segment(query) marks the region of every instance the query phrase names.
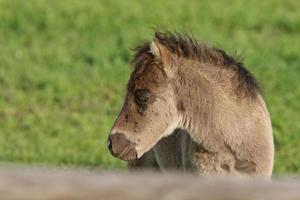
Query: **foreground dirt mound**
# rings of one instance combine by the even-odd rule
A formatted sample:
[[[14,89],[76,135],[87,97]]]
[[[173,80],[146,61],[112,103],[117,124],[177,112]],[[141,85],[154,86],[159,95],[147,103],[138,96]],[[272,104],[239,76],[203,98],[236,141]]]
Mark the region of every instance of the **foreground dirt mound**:
[[[264,200],[268,199],[277,200],[283,200],[300,199],[300,179],[277,179],[273,180],[249,179],[217,178],[203,178],[195,175],[163,174],[146,172],[142,173],[122,173],[100,172],[81,170],[59,170],[19,168],[12,169],[0,168],[0,199],[29,199],[33,200],[38,199],[50,200],[55,199],[80,199],[89,200],[93,199],[114,200],[136,200],[140,199],[151,200],[156,200],[160,199],[167,200],[192,199],[219,200],[235,200],[239,199],[244,200]]]

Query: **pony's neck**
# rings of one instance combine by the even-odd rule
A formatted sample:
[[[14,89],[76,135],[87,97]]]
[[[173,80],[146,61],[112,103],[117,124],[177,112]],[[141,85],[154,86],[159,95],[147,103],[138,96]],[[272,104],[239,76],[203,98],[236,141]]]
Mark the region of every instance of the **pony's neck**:
[[[214,79],[214,76],[219,77],[217,73],[214,75],[209,71],[201,70],[205,67],[193,66],[193,63],[187,66],[184,66],[180,69],[178,74],[180,74],[176,81],[177,101],[179,113],[180,121],[179,127],[187,131],[194,140],[198,142],[202,141],[210,134],[212,130],[216,131],[217,127],[217,119],[216,115],[218,107],[220,106],[218,103],[220,98],[224,96],[216,84],[217,80]]]

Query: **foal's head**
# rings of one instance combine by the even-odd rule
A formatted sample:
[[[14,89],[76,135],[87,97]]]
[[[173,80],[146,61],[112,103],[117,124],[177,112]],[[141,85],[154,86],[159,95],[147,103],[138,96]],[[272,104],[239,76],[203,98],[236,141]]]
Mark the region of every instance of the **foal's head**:
[[[194,96],[202,96],[207,97],[210,91],[205,78],[200,84],[198,71],[191,71],[183,65],[189,65],[191,60],[195,61],[205,67],[214,71],[210,78],[216,78],[211,84],[216,84],[220,83],[220,87],[225,84],[228,84],[219,91],[228,92],[227,96],[231,98],[233,94],[240,98],[254,99],[259,90],[254,78],[243,66],[243,64],[239,62],[221,50],[213,48],[209,48],[186,36],[170,34],[157,33],[151,43],[145,43],[138,47],[133,60],[134,70],[128,83],[127,93],[123,107],[112,129],[108,142],[108,146],[114,156],[118,157],[124,160],[132,160],[140,157],[157,143],[159,139],[172,133],[178,126],[183,127],[184,124],[183,113],[195,113],[195,108],[185,109],[182,102],[190,103],[178,98],[185,96],[196,101],[196,105],[201,104],[202,114],[208,120],[208,114],[213,112],[207,111],[209,101],[204,101]],[[198,90],[192,94],[189,92],[193,86]],[[219,95],[221,100],[221,105],[223,96]],[[222,82],[226,76],[226,81]],[[185,82],[190,82],[186,86]],[[199,114],[201,110],[196,110]],[[214,75],[218,73],[219,77]],[[217,101],[214,97],[214,103]]]
[[[160,41],[157,34],[152,43],[146,43],[138,47],[133,61],[134,69],[127,86],[127,92],[124,104],[122,109],[111,131],[108,141],[108,146],[113,155],[124,160],[132,160],[141,157],[147,151],[154,146],[159,139],[171,133],[178,126],[178,120],[175,96],[173,92],[172,81],[174,74],[174,67],[175,61],[172,54]]]

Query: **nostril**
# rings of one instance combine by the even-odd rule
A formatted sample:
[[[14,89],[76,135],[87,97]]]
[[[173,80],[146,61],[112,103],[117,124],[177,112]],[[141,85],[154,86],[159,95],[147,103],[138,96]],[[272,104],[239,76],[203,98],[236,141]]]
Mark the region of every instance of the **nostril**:
[[[107,143],[107,147],[108,145],[109,150],[112,150],[112,145],[111,138],[109,136]]]

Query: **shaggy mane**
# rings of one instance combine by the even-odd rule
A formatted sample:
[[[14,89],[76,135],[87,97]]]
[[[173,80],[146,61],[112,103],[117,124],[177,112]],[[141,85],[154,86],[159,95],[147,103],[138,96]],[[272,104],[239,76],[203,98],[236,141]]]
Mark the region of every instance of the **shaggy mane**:
[[[260,90],[259,86],[256,80],[252,74],[245,68],[242,62],[225,53],[225,51],[221,49],[216,48],[212,48],[200,43],[196,40],[191,37],[187,34],[175,33],[168,32],[164,33],[160,32],[155,32],[155,38],[171,52],[179,57],[196,60],[203,63],[208,63],[217,66],[221,67],[225,67],[232,70],[237,74],[238,80],[238,92],[242,93],[246,96],[251,97],[255,97]],[[150,51],[150,42],[144,42],[135,48],[135,54],[132,63],[135,69],[139,67],[148,65],[152,63],[155,59],[153,55]]]

